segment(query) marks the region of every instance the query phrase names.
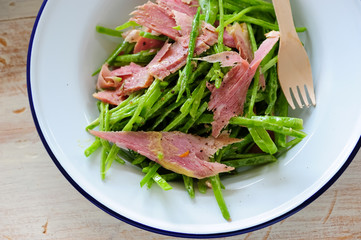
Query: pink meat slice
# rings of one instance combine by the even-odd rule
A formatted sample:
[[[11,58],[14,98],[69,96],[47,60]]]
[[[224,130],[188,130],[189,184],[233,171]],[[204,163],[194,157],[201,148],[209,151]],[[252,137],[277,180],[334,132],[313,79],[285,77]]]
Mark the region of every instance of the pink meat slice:
[[[142,37],[140,37],[137,42],[134,48],[133,53],[137,53],[145,50],[156,49],[160,48],[164,45],[164,41],[159,40],[155,39],[151,39]]]
[[[217,137],[223,128],[228,125],[229,120],[233,117],[242,114],[248,88],[262,60],[278,41],[279,37],[279,32],[273,31],[266,35],[267,39],[263,42],[259,48],[255,53],[255,58],[250,64],[245,60],[238,64],[229,71],[224,78],[220,88],[209,87],[211,94],[209,105],[209,109],[214,111],[214,120],[212,123],[212,136]]]
[[[181,32],[180,30],[181,37],[178,37],[176,42],[172,44],[165,44],[161,50],[157,54],[153,60],[149,63],[147,67],[151,75],[157,78],[162,80],[170,74],[175,72],[185,65],[188,53],[188,49],[190,38],[190,34],[192,27],[192,17],[185,14],[177,11],[173,11],[176,21],[181,27]],[[208,24],[203,22],[201,26],[200,34],[196,41],[195,54],[196,56],[204,52],[217,42],[217,34],[214,27]]]
[[[223,52],[215,54],[200,58],[193,58],[196,60],[206,61],[212,63],[220,62],[221,63],[221,67],[228,67],[236,65],[238,63],[242,62],[243,60],[239,54],[240,53],[238,53],[234,51],[227,51]]]
[[[98,76],[97,85],[96,84],[97,89],[118,88],[116,87],[118,87],[122,84],[120,80],[119,82],[115,77],[116,77],[110,70],[108,64],[103,64],[103,65],[100,72]]]
[[[173,15],[176,22],[177,26],[180,26],[180,30],[179,31],[182,36],[189,36],[191,32],[192,28],[192,25],[193,17],[190,16],[184,13],[174,10],[172,10]]]
[[[93,94],[93,97],[105,103],[108,103],[114,105],[118,105],[128,97],[118,90],[103,90],[105,91],[100,91],[96,93]]]
[[[153,60],[148,64],[147,68],[150,74],[156,78],[162,80],[170,74],[175,72],[185,65],[188,52],[188,49],[184,48],[179,42],[174,42],[176,43],[171,44],[168,49],[162,57],[157,61],[158,58],[156,54],[157,59]]]
[[[248,60],[250,63],[253,59],[253,53],[246,24],[244,23],[240,24],[235,22],[232,26],[228,27],[227,26],[227,31],[231,34],[234,40],[236,46],[240,53],[242,58]]]
[[[101,91],[93,94],[93,96],[101,101],[116,105],[123,101],[125,97],[131,93],[150,86],[153,81],[153,77],[149,73],[146,67],[143,67],[134,63],[130,63],[129,65],[121,67],[110,72],[110,76],[121,77],[122,79],[117,86],[116,89]],[[98,82],[99,85],[99,79]]]
[[[227,27],[226,29],[225,27],[223,41],[224,45],[226,45],[228,47],[233,48],[237,48],[236,44],[232,35],[228,33]]]
[[[197,8],[199,5],[199,4],[197,0],[193,0],[185,2],[186,1],[180,0],[157,0],[157,3],[161,6],[168,9],[175,10],[179,12],[181,12],[193,17],[196,13],[197,12]]]
[[[168,9],[152,2],[149,1],[145,4],[137,7],[137,9],[131,13],[132,16],[129,21],[133,21],[143,26],[160,33],[174,40],[176,40],[181,34],[173,27],[176,27],[176,22],[173,13]]]
[[[179,132],[101,132],[91,130],[90,133],[96,136],[114,143],[118,146],[122,148],[130,149],[137,152],[158,163],[166,169],[191,177],[200,179],[216,175],[216,174],[233,170],[235,168],[216,162],[209,162],[209,157],[211,156],[219,149],[230,144],[242,141],[241,139],[230,138],[226,135],[222,135],[216,139],[212,137],[205,138]]]

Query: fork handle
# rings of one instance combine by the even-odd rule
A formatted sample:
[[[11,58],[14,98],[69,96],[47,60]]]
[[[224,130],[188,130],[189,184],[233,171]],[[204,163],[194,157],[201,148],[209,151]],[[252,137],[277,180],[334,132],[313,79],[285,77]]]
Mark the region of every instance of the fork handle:
[[[272,0],[274,7],[277,19],[280,29],[281,34],[285,35],[289,35],[297,36],[297,35],[294,24],[291,7],[290,2],[289,0]]]

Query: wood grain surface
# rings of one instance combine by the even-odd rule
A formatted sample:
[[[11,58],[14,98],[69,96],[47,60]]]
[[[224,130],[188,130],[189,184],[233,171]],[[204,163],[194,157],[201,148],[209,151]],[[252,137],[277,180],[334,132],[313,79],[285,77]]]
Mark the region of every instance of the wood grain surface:
[[[38,136],[32,119],[27,97],[26,74],[26,62],[28,43],[37,12],[42,2],[38,0],[20,0],[14,1],[0,0],[0,156],[0,239],[131,239],[175,239],[170,237],[147,232],[124,223],[107,214],[92,204],[71,186],[58,170],[46,152]],[[296,214],[278,223],[263,229],[247,234],[226,238],[230,239],[361,239],[361,154],[359,153],[345,172],[336,183],[314,202]]]

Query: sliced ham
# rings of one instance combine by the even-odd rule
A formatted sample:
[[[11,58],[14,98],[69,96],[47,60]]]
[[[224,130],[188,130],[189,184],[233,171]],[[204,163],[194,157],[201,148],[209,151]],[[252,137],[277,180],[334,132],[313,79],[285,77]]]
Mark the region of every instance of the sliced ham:
[[[164,41],[159,40],[155,39],[151,39],[142,37],[140,37],[137,42],[134,48],[133,53],[137,53],[145,50],[156,49],[160,48],[164,45]]]
[[[186,14],[193,17],[196,13],[197,12],[197,8],[199,5],[198,1],[196,0],[186,0],[188,1],[180,0],[157,0],[157,2],[160,6]]]
[[[149,73],[146,67],[143,67],[134,63],[130,63],[130,65],[124,66],[110,72],[110,75],[114,77],[120,77],[123,79],[117,85],[115,90],[111,90],[101,91],[93,94],[94,97],[104,102],[111,103],[109,104],[117,105],[127,96],[131,93],[149,87],[153,81],[153,77]],[[102,82],[98,80],[98,85]]]
[[[176,22],[173,13],[168,9],[152,2],[149,1],[145,4],[137,7],[138,9],[131,13],[132,17],[131,16],[130,20],[135,22],[150,29],[160,33],[174,40],[176,40],[181,34],[173,27],[176,27]]]
[[[173,11],[176,21],[181,27],[180,32],[181,36],[177,38],[177,41],[170,45],[166,43],[161,50],[157,54],[153,60],[149,63],[147,67],[151,75],[157,78],[162,80],[170,74],[175,72],[185,65],[188,53],[188,49],[190,37],[192,26],[192,17],[185,14],[177,11]],[[217,42],[217,34],[214,27],[202,21],[201,29],[198,37],[196,42],[195,53],[196,56],[204,52]]]
[[[233,170],[235,168],[219,163],[209,161],[209,157],[213,155],[217,150],[227,145],[241,141],[241,139],[236,139],[223,135],[216,139],[212,137],[205,138],[179,132],[101,132],[91,130],[90,133],[96,136],[114,143],[118,146],[122,148],[130,149],[137,152],[158,163],[166,169],[191,177],[200,179],[216,175],[216,174]]]
[[[173,15],[174,13],[174,18],[176,22],[177,26],[180,26],[180,30],[179,31],[182,36],[189,36],[191,32],[192,28],[192,24],[193,18],[186,14],[175,10],[172,10]]]
[[[196,60],[206,61],[212,63],[220,62],[221,63],[221,67],[230,67],[235,65],[238,63],[242,62],[243,60],[239,54],[240,53],[238,53],[234,51],[227,51],[223,52],[215,54],[200,58],[193,58]]]
[[[97,85],[96,84],[97,89],[118,88],[116,87],[118,87],[122,84],[121,81],[120,81],[116,78],[117,76],[110,71],[109,68],[108,64],[104,64],[102,67],[100,72],[98,76]]]
[[[225,76],[219,89],[212,86],[208,86],[211,91],[211,95],[209,104],[208,108],[214,112],[213,120],[212,125],[212,136],[216,137],[220,134],[222,129],[226,126],[231,118],[238,115],[242,113],[243,107],[250,81],[249,82],[250,77],[247,77],[247,73],[249,68],[249,64],[246,60],[244,60],[238,64],[229,71]]]
[[[244,23],[240,24],[235,22],[232,26],[228,26],[227,28],[227,32],[229,32],[232,36],[234,40],[236,47],[240,53],[241,57],[244,59],[248,60],[250,63],[253,59],[253,53],[250,40],[249,38],[249,34],[247,29],[247,25]]]
[[[174,43],[169,45],[165,45],[158,53],[152,61],[148,64],[147,68],[150,74],[156,78],[162,80],[170,74],[175,72],[185,65],[188,52],[188,49],[183,47],[178,41]]]
[[[232,35],[228,33],[227,27],[226,29],[225,27],[223,41],[224,45],[226,45],[228,47],[233,48],[237,48],[236,44]]]
[[[273,31],[266,35],[267,39],[263,42],[259,48],[255,53],[254,59],[250,64],[245,60],[238,64],[229,71],[224,78],[220,88],[209,87],[211,94],[209,105],[209,109],[214,111],[214,120],[212,123],[212,136],[217,137],[225,126],[228,125],[230,118],[242,114],[248,88],[262,60],[273,47],[279,39],[279,32]]]
[[[93,97],[105,103],[108,103],[114,105],[118,105],[128,97],[122,94],[124,93],[116,90],[103,90],[105,91],[100,91],[96,93],[93,94]]]

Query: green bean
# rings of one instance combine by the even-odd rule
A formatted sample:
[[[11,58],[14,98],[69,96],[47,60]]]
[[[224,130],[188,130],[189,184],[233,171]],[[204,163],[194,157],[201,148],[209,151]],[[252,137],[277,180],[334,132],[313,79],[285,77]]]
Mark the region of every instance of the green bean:
[[[194,199],[195,195],[193,180],[193,178],[183,175],[182,174],[183,178],[184,185],[191,199]]]
[[[254,78],[253,84],[250,90],[251,91],[251,95],[250,99],[248,103],[248,114],[247,112],[248,117],[250,117],[255,114],[253,112],[253,111],[256,100],[257,94],[259,87],[260,74],[258,70],[257,70],[255,75]],[[253,53],[255,53],[257,50],[257,44],[255,38],[254,32],[252,26],[249,24],[247,24],[247,28],[249,35],[250,40]]]
[[[179,88],[177,85],[167,91],[160,99],[160,100],[156,102],[153,106],[147,113],[145,117],[148,119],[149,118],[150,118],[164,106],[164,104],[171,100],[175,95],[177,93],[178,93]]]
[[[190,38],[189,42],[187,59],[186,64],[179,79],[177,84],[179,85],[179,91],[177,99],[178,102],[186,90],[189,91],[187,87],[189,82],[190,77],[192,73],[192,61],[194,53],[196,42],[199,32],[199,28],[200,20],[199,22],[200,12],[200,8],[199,6],[197,12],[194,18],[192,24],[192,30],[190,34]]]
[[[255,5],[271,5],[272,7],[272,3],[262,0],[224,0],[227,2],[233,2],[235,4],[241,5],[240,4],[244,6],[245,5],[249,6],[252,5],[252,6]]]
[[[198,120],[197,120],[195,124],[197,125],[202,124],[211,124],[209,123],[213,122],[213,114],[204,114],[200,116]]]
[[[275,104],[275,114],[277,114],[279,116],[287,116],[288,114],[288,104],[287,100],[284,95],[282,91],[281,90]],[[277,145],[278,146],[282,147],[286,147],[286,134],[275,132],[275,141]]]
[[[277,64],[278,60],[278,55],[276,56],[270,60],[263,66],[262,65],[261,72],[263,74],[269,70],[270,69]]]
[[[278,149],[277,147],[269,135],[265,128],[259,127],[255,127],[257,128],[249,128],[249,131],[254,141],[261,150],[265,152],[270,154],[274,154],[276,153]]]
[[[195,98],[194,99],[190,110],[190,114],[192,118],[195,118],[197,114],[199,106],[203,97],[206,86],[206,80],[202,80],[197,88],[197,90],[194,94],[196,95],[191,97]]]
[[[156,40],[165,41],[169,38],[165,36],[157,36],[152,34],[148,32],[140,31],[140,36],[144,37],[145,38],[152,39]]]
[[[238,12],[244,9],[242,7],[238,5],[233,5],[235,4],[226,1],[226,2],[223,3],[223,5],[224,9],[231,10],[233,12]]]
[[[165,108],[165,109],[162,113],[157,119],[151,128],[153,130],[161,123],[162,123],[167,116],[186,101],[184,99],[183,100],[182,98],[179,102],[175,102],[170,105],[169,107]]]
[[[105,175],[106,173],[110,168],[119,150],[119,148],[115,145],[117,144],[113,144],[105,160],[105,166],[103,170],[105,172],[101,173]],[[124,160],[123,163],[125,163]]]
[[[145,94],[144,95],[144,100],[139,103],[136,110],[133,115],[131,119],[129,120],[127,124],[124,128],[123,131],[131,131],[136,120],[140,114],[143,109],[144,106],[147,105],[147,101],[148,99],[154,91],[156,91],[160,86],[160,80],[158,79],[156,79],[147,90]]]
[[[109,123],[112,124],[126,117],[129,117],[129,110],[133,110],[131,109],[134,108],[134,105],[130,104],[133,103],[131,102],[137,99],[139,100],[139,96],[134,94],[131,94],[127,99],[122,102],[116,107],[109,110],[110,117],[109,119]],[[96,119],[86,127],[86,130],[94,129],[95,127],[99,125],[99,118]],[[128,116],[124,116],[124,114],[127,114],[128,112]],[[131,108],[128,104],[132,105],[132,107]]]
[[[122,32],[112,29],[101,26],[96,26],[96,31],[99,33],[111,36],[120,37],[122,37]]]
[[[217,32],[218,30],[218,50],[219,52],[223,52],[223,41],[224,31],[224,27],[228,25],[227,22],[224,22],[224,13],[223,4],[223,0],[218,0],[219,6],[219,25],[216,30]]]
[[[192,103],[193,98],[188,98],[184,103],[181,108],[181,112],[178,116],[174,118],[172,122],[167,125],[167,127],[162,131],[170,131],[180,124],[187,115],[188,115],[190,107]]]
[[[99,138],[95,138],[97,139],[87,148],[86,149],[84,152],[85,156],[88,157],[92,154],[102,145],[100,140]]]
[[[201,106],[196,113],[194,117],[192,115],[192,118],[188,121],[187,122],[180,130],[181,131],[187,133],[189,129],[193,126],[198,119],[204,112],[207,108],[208,107],[208,103],[206,102],[204,102]]]
[[[273,67],[270,71],[270,75],[267,83],[266,94],[266,99],[268,103],[268,106],[265,112],[265,115],[267,115],[271,114],[274,108],[277,98],[278,82],[277,70],[276,67]]]
[[[143,163],[145,159],[146,161],[146,157],[142,155],[140,155],[136,157],[132,162],[133,165],[137,165],[142,163],[142,161]]]
[[[132,162],[134,158],[135,157],[132,157],[128,150],[120,149],[119,147],[118,154],[115,159],[116,161],[118,156],[119,158],[120,156],[121,160],[120,162],[118,161],[119,163],[123,164],[125,163],[124,160],[129,161],[127,162]]]
[[[225,161],[229,161],[237,159],[244,159],[257,157],[261,156],[265,156],[267,154],[261,153],[244,153],[240,154],[234,153],[236,154],[228,154],[222,157],[222,162]]]
[[[143,96],[138,99],[135,99],[133,102],[126,106],[111,114],[110,119],[110,123],[112,124],[116,124],[114,123],[118,122],[127,117],[132,116],[135,111],[137,107],[139,102],[141,102],[142,99],[143,101]]]
[[[120,31],[130,27],[135,27],[140,26],[140,25],[133,21],[129,21],[121,25],[116,27],[115,30]]]
[[[162,174],[161,176],[165,181],[170,182],[168,181],[173,181],[179,179],[180,179],[181,175],[177,173],[175,173],[171,172],[173,173]]]
[[[171,190],[172,188],[162,176],[157,173],[155,173],[152,178],[158,185],[159,186],[165,191]]]
[[[252,136],[249,134],[243,138],[241,142],[239,142],[232,144],[232,149],[235,149],[237,153],[238,152],[240,153],[247,152],[246,149],[250,146],[252,146],[253,140]],[[227,152],[223,154],[223,158],[227,159],[229,155],[233,156],[233,153],[227,153]]]
[[[156,163],[154,165],[150,167],[146,174],[140,182],[140,186],[142,187],[149,182],[160,167],[160,165]]]
[[[199,3],[201,7],[203,15],[204,14],[205,14],[205,18],[204,21],[212,25],[213,25],[216,20],[216,17],[218,13],[218,0],[199,0]]]
[[[253,11],[270,11],[274,12],[274,9],[272,5],[260,5],[256,6],[252,6],[244,9],[237,14],[229,18],[224,22],[224,26],[226,26],[236,21],[237,21],[242,18],[245,14],[250,12]],[[220,29],[220,25],[217,29],[218,30]]]
[[[211,65],[210,63],[204,61],[204,62],[199,63],[197,67],[193,73],[192,72],[191,78],[189,82],[189,84],[192,84],[199,76],[203,74],[208,70],[209,70],[209,69]]]
[[[254,77],[253,84],[251,90],[251,96],[250,100],[248,104],[248,112],[247,116],[250,117],[254,115],[254,106],[256,101],[258,89],[259,89],[260,71],[257,70],[255,75]]]
[[[271,30],[279,31],[279,26],[276,24],[275,24],[262,20],[253,17],[247,16],[243,16],[238,19],[239,22],[244,22],[254,24],[262,27],[266,29]],[[308,29],[305,27],[297,27],[295,28],[296,32],[304,32]],[[226,21],[234,16],[235,15],[225,15],[224,18]]]
[[[120,62],[126,64],[126,65],[132,62],[137,63],[148,63],[152,60],[156,53],[155,51],[146,50],[133,54],[126,54],[118,56],[113,60],[115,61],[113,65],[116,65],[117,62]]]
[[[277,116],[252,116],[251,120],[253,120],[265,122],[274,124],[278,124],[280,126],[291,128],[296,129],[294,130],[299,130],[303,129],[303,120],[300,118],[283,117]]]
[[[306,137],[306,134],[300,131],[290,128],[285,127],[274,123],[271,123],[254,119],[247,118],[241,117],[234,117],[230,119],[230,124],[232,124],[244,126],[250,128],[258,128],[258,127],[267,129],[268,130],[295,137],[299,138],[303,138]]]
[[[204,179],[199,179],[197,183],[198,189],[200,193],[205,194],[207,192],[207,188],[208,188],[206,184],[206,182],[208,179],[206,178]]]
[[[221,188],[221,184],[220,180],[219,175],[217,175],[209,178],[211,182],[213,191],[217,202],[223,216],[227,221],[231,221],[231,218],[227,207],[223,196]]]
[[[107,131],[108,129],[109,124],[108,117],[107,118],[109,108],[109,104],[105,103],[102,102],[100,105],[100,119],[99,130],[102,131]],[[101,179],[103,180],[105,179],[105,175],[106,161],[109,144],[106,140],[100,139],[101,142],[103,147],[102,149],[101,156],[101,162],[100,171]]]
[[[262,154],[262,155],[245,158],[236,159],[232,160],[224,161],[222,163],[228,166],[234,167],[235,168],[249,166],[253,166],[260,165],[277,161],[277,158],[275,156],[271,155],[266,155]]]

